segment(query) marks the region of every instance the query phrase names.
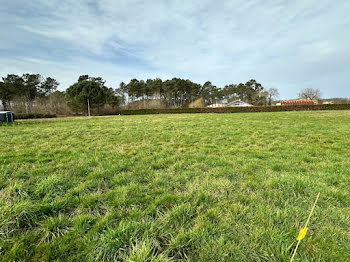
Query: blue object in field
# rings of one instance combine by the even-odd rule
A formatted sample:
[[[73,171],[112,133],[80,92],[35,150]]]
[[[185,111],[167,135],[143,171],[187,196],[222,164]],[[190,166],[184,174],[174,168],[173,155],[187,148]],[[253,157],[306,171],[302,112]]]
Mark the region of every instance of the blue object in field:
[[[13,122],[15,121],[14,117],[14,113],[9,111],[0,111],[0,122],[6,122],[8,123]]]

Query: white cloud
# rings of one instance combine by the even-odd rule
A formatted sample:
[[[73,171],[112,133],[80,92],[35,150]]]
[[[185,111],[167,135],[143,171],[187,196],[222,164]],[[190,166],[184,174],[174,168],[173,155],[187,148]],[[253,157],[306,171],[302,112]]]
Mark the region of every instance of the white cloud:
[[[23,2],[18,0],[13,0],[0,14],[9,26],[0,28],[1,35],[12,35],[9,40],[17,43],[14,47],[9,43],[0,43],[0,52],[5,55],[0,58],[1,74],[27,70],[49,75],[57,78],[66,87],[81,74],[101,75],[116,87],[116,82],[127,81],[131,78],[166,77],[180,76],[202,83],[209,80],[221,86],[254,78],[269,87],[273,86],[279,88],[283,97],[291,97],[306,85],[318,87],[330,92],[329,82],[340,79],[344,80],[344,89],[338,89],[334,96],[350,96],[349,88],[345,85],[347,81],[344,68],[350,68],[349,46],[350,38],[347,34],[350,22],[348,14],[350,7],[349,1],[312,0],[284,1],[241,0],[231,1],[211,1],[207,0],[185,1],[98,0],[52,1],[40,0]],[[23,59],[18,59],[18,51],[28,48]],[[23,34],[30,34],[28,38],[18,41]]]

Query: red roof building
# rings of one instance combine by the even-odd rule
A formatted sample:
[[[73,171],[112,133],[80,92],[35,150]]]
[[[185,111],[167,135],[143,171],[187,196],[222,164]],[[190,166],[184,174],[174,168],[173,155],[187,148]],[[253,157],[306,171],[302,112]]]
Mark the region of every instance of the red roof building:
[[[316,103],[312,100],[293,100],[289,101],[281,101],[281,105],[313,105]]]

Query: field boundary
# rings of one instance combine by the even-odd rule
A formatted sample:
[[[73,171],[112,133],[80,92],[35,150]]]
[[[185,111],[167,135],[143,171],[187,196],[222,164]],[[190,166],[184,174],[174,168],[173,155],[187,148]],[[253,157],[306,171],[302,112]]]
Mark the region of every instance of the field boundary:
[[[29,119],[33,119],[50,118],[56,118],[57,116],[56,114],[44,113],[15,113],[15,120]]]
[[[350,110],[350,104],[330,104],[328,105],[297,105],[275,106],[264,106],[242,107],[233,107],[211,108],[179,108],[157,109],[144,109],[122,110],[119,112],[123,115],[134,115],[157,114],[169,114],[192,113],[236,113],[259,112],[270,112],[293,111],[303,111],[326,110]]]
[[[232,107],[210,108],[176,108],[154,109],[121,109],[111,114],[104,114],[99,116],[126,115],[136,115],[159,114],[170,114],[193,113],[233,113],[266,112],[298,111],[305,111],[328,110],[350,110],[350,104],[331,104],[329,105],[296,105],[274,106],[263,106],[241,107]],[[14,115],[16,120],[33,119],[49,118],[64,117],[76,117],[80,115],[62,116],[58,116],[54,114],[24,113],[18,113]]]

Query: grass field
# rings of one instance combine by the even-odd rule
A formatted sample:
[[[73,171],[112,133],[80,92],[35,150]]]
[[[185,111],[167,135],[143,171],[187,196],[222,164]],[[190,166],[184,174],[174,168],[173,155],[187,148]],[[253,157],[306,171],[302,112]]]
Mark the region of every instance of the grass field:
[[[243,261],[289,261],[299,230],[305,222],[317,193],[321,195],[310,224],[309,230],[298,251],[295,261],[350,261],[350,111],[316,111],[312,112],[297,112],[230,114],[194,114],[68,118],[40,121],[26,121],[0,127],[0,260],[5,261]]]

